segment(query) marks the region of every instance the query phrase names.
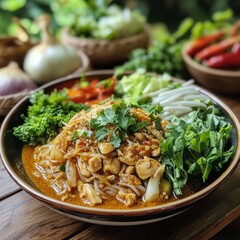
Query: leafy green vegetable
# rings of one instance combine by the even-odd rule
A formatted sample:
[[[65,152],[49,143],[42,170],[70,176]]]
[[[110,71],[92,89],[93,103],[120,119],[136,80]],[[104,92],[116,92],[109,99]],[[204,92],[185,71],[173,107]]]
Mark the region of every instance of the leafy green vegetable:
[[[65,172],[66,166],[66,165],[62,163],[59,167],[59,170]]]
[[[72,141],[76,141],[79,136],[84,136],[88,138],[92,138],[91,137],[93,133],[92,131],[84,129],[80,129],[82,130],[77,130],[73,131],[72,137],[71,139]]]
[[[91,128],[96,130],[96,140],[100,142],[107,137],[110,137],[110,141],[114,146],[116,148],[120,146],[121,141],[125,138],[126,134],[136,132],[140,129],[149,124],[149,122],[145,121],[138,121],[134,116],[130,115],[130,107],[126,103],[122,102],[120,104],[116,102],[113,106],[101,111],[96,118],[91,119],[90,126],[91,124]]]
[[[66,26],[70,27],[72,33],[77,36],[94,38],[97,39],[107,39],[109,40],[121,38],[134,35],[142,31],[145,24],[145,17],[137,12],[126,9],[122,9],[116,5],[110,5],[112,1],[107,1],[103,0],[99,1],[73,0],[69,0],[57,5],[57,10],[54,11],[55,18],[58,24],[62,26]]]
[[[174,76],[178,77],[185,78],[187,74],[181,56],[181,52],[183,45],[182,43],[174,43],[171,39],[167,39],[160,42],[156,41],[147,49],[136,49],[132,52],[128,61],[121,66],[117,67],[118,71],[120,69],[124,71],[129,70],[135,71],[140,68],[142,68],[149,72],[153,72],[162,74],[164,73],[168,73]]]
[[[185,79],[189,77],[189,76],[184,65],[181,52],[186,42],[199,37],[203,35],[210,34],[217,31],[221,28],[227,29],[231,26],[233,17],[233,12],[229,9],[221,12],[216,12],[212,17],[213,20],[200,21],[196,22],[191,18],[187,18],[182,21],[176,31],[172,33],[168,32],[164,34],[160,33],[165,37],[160,36],[156,38],[158,39],[147,49],[137,49],[133,50],[130,56],[128,61],[123,64],[123,65],[116,68],[119,71],[123,71],[130,70],[134,71],[140,68],[144,69],[149,72],[153,72],[162,74],[167,73],[173,76],[178,77]]]
[[[171,86],[169,85],[174,85],[171,80],[171,78],[167,73],[162,76],[146,73],[144,69],[140,69],[134,73],[130,75],[126,75],[120,80],[118,84],[121,86],[122,92],[125,98],[129,98],[133,100],[134,101],[138,100],[141,96],[143,96],[148,93],[164,88]]]
[[[78,112],[84,109],[88,109],[87,105],[81,104],[76,104],[67,100],[68,98],[66,91],[59,91],[61,92],[53,91],[49,96],[42,91],[40,91],[30,96],[30,103],[33,104],[28,107],[27,116],[21,116],[24,120],[23,124],[13,129],[13,134],[22,141],[32,146],[35,146],[39,144],[44,144],[50,139],[56,136],[60,127],[62,127],[64,122],[66,123]]]
[[[232,127],[219,113],[218,109],[210,105],[207,110],[197,110],[189,114],[183,118],[174,118],[167,128],[169,132],[166,132],[166,139],[161,144],[161,150],[163,157],[162,163],[165,164],[165,173],[168,178],[172,182],[175,194],[178,195],[182,193],[181,190],[186,183],[190,175],[195,176],[201,176],[203,183],[208,179],[209,175],[212,171],[218,172],[229,159],[234,151],[234,147],[228,147],[228,139],[229,139]]]

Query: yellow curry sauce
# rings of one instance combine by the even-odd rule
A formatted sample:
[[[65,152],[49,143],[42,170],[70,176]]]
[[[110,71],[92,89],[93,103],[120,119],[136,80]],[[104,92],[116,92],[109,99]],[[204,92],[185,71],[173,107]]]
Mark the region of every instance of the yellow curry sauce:
[[[40,191],[48,196],[61,201],[61,197],[57,195],[55,191],[52,188],[49,182],[43,178],[41,174],[35,166],[34,157],[34,148],[28,145],[24,145],[23,149],[22,150],[22,157],[23,165],[27,174],[31,180],[34,184]],[[165,204],[168,202],[163,202],[159,197],[159,200],[154,202],[144,202],[140,199],[138,199],[137,204],[133,206],[129,207],[121,203],[113,197],[109,199],[104,201],[102,205],[96,205],[95,207],[110,209],[122,209],[137,208],[148,207]],[[83,206],[90,206],[83,202],[79,196],[79,194],[74,194],[74,192],[73,193],[74,197],[65,199],[65,202]],[[177,200],[173,197],[172,196],[168,201],[169,202]],[[184,192],[189,194],[188,195],[192,193],[189,188],[189,191],[184,190],[186,191]]]

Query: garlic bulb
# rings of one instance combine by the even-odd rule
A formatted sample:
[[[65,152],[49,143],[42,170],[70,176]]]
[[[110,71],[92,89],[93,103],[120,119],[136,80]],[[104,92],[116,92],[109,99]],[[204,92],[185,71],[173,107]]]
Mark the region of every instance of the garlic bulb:
[[[42,34],[42,42],[29,50],[24,60],[24,69],[35,82],[39,84],[43,84],[55,79],[68,75],[76,70],[81,66],[82,62],[80,57],[73,48],[69,46],[65,46],[57,42],[51,35],[48,28],[50,22],[50,18],[47,14],[38,18],[37,22],[41,28]]]
[[[16,62],[10,62],[7,67],[1,68],[0,71],[0,96],[6,96],[11,94],[18,93],[25,90],[32,90],[36,88],[37,88],[36,84],[32,81],[26,73],[21,70]]]

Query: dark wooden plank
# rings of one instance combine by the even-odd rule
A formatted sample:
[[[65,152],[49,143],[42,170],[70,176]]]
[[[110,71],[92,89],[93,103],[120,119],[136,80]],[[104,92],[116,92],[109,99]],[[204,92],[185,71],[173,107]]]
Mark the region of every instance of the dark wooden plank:
[[[239,217],[235,220],[225,228],[222,230],[212,238],[210,239],[213,240],[220,240],[224,239],[231,240],[239,240],[240,236],[240,217]]]
[[[5,198],[19,191],[20,191],[20,189],[18,185],[13,181],[7,172],[4,168],[2,163],[0,159],[0,201]]]
[[[73,235],[73,233],[78,232],[87,227],[89,225],[78,221],[74,220],[59,214],[51,210],[46,207],[41,203],[24,192],[22,191],[0,202],[0,211],[1,215],[0,220],[0,231],[1,235],[0,238],[1,240],[18,239],[36,239],[63,239]]]
[[[232,97],[228,95],[217,95],[230,109],[234,112],[238,119],[240,119],[240,100],[239,96],[232,96]]]
[[[115,227],[99,226],[95,225],[76,235],[70,240],[81,239],[95,240],[126,239],[148,239],[151,235],[151,240],[166,239],[170,240],[181,239],[187,240],[188,239],[208,239],[214,235],[230,222],[240,215],[240,184],[239,186],[240,178],[240,165],[232,176],[218,189],[192,208],[185,212],[173,218],[147,225],[128,227]]]

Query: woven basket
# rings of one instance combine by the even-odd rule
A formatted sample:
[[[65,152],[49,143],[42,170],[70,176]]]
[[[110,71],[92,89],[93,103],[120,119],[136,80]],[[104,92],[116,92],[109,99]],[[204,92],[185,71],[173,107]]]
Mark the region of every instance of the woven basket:
[[[97,40],[91,39],[81,38],[74,36],[69,33],[69,29],[64,29],[61,36],[61,43],[72,46],[78,50],[85,52],[88,56],[91,62],[91,65],[96,68],[105,67],[111,67],[117,64],[121,64],[126,60],[133,49],[140,48],[146,48],[149,44],[150,36],[148,31],[146,27],[143,32],[139,34],[129,37],[121,39],[113,40]]]
[[[25,56],[27,52],[33,45],[32,43],[28,41],[24,42],[15,37],[1,37],[0,40],[0,67],[4,67],[8,65],[9,62],[13,61],[17,62],[21,67],[23,65],[23,61]]]
[[[5,96],[0,96],[0,116],[4,116],[8,114],[8,113],[23,97],[27,96],[30,92],[31,91],[25,90],[24,91],[17,93]]]
[[[4,116],[8,114],[8,113],[21,99],[29,94],[34,91],[25,90],[18,93],[13,94],[4,96],[0,96],[0,116]],[[83,52],[79,51],[78,52],[78,53],[82,61],[82,65],[77,69],[73,72],[67,75],[69,76],[73,74],[85,72],[91,70],[91,67],[89,59]]]

